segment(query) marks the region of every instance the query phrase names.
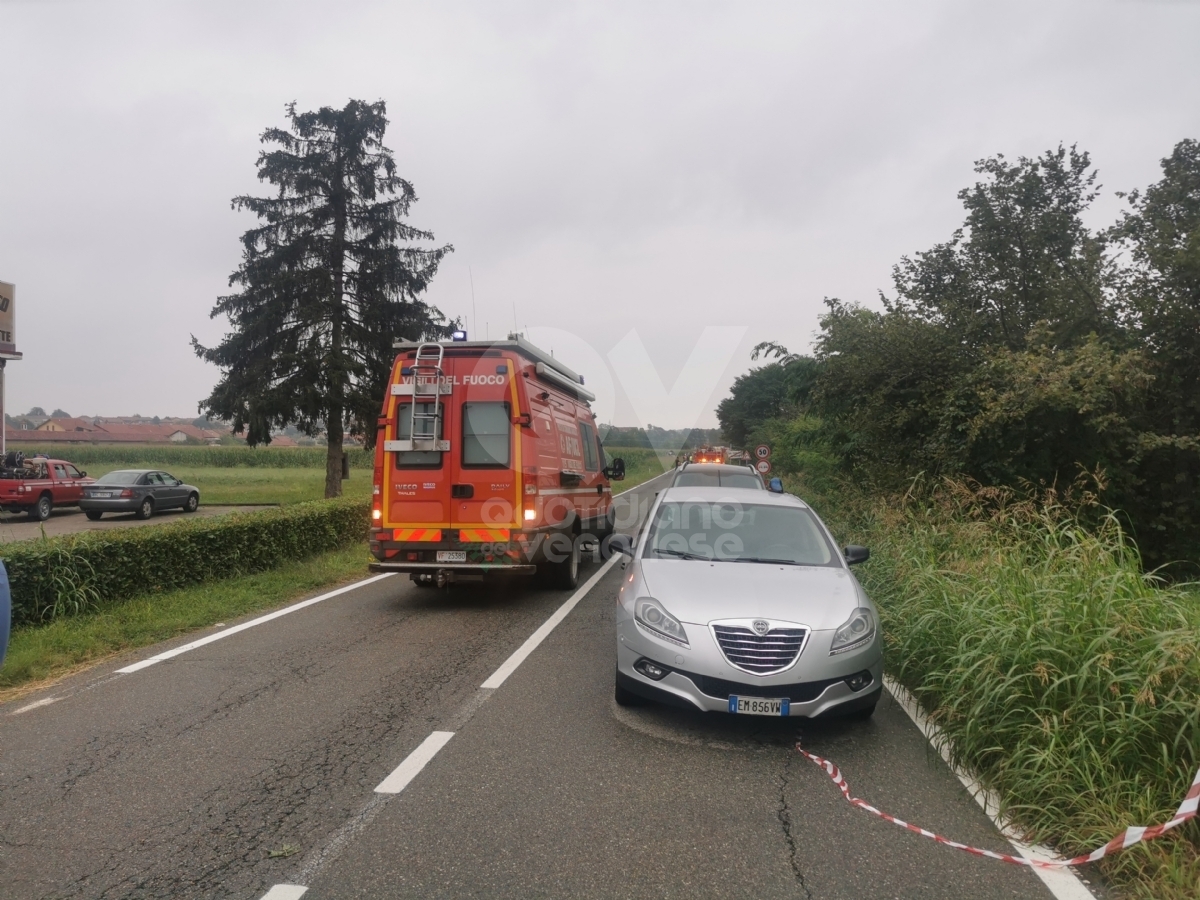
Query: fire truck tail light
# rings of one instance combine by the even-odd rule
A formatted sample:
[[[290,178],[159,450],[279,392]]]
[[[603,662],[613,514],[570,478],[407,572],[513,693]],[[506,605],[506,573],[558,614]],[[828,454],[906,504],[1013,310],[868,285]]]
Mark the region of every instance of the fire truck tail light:
[[[524,521],[532,521],[537,519],[537,513],[535,509],[526,508],[524,511]]]
[[[382,516],[381,510],[378,506],[374,506],[372,510],[372,520],[377,521],[381,520]]]
[[[375,484],[373,487],[373,495],[377,496],[381,494],[381,489],[379,484]]]

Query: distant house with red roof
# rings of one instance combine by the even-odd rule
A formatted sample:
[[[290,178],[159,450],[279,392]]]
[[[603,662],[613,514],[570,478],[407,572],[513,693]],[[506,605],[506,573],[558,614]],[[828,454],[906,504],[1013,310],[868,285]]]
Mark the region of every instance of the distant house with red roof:
[[[39,432],[94,432],[97,428],[85,419],[75,417],[63,418],[49,418],[34,429]]]
[[[220,443],[221,433],[178,422],[157,424],[139,417],[106,420],[98,417],[92,420],[73,418],[49,418],[34,429],[6,428],[6,440],[10,442],[33,443],[182,443],[191,442],[213,444]]]

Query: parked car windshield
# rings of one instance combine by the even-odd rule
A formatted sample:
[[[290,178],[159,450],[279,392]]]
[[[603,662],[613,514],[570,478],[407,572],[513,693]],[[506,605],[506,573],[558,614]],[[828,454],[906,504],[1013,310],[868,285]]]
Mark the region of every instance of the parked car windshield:
[[[644,557],[660,559],[691,559],[840,567],[840,562],[812,513],[806,509],[789,506],[739,503],[730,501],[708,502],[664,502],[657,510],[647,541]]]
[[[135,484],[143,473],[136,471],[127,471],[121,470],[108,473],[97,479],[97,483],[104,484]]]

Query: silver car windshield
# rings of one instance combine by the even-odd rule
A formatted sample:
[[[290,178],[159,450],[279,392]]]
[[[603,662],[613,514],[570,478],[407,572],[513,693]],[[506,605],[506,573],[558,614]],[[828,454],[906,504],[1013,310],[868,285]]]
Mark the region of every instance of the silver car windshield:
[[[685,471],[678,475],[674,482],[674,487],[726,487],[756,489],[762,489],[763,485],[757,476],[748,472],[733,472]]]
[[[120,470],[112,472],[106,474],[97,479],[97,483],[102,484],[122,484],[131,485],[136,483],[143,473],[139,471],[130,471]]]
[[[841,567],[841,563],[814,516],[806,509],[796,507],[723,501],[715,502],[686,501],[682,502],[665,502],[657,509],[647,540],[643,557],[662,559],[693,559],[738,562],[755,562],[813,566]]]

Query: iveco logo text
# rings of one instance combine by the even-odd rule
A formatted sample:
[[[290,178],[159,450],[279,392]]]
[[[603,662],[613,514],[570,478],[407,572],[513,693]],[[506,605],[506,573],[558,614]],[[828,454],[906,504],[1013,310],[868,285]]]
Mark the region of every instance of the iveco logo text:
[[[764,636],[768,633],[770,626],[768,622],[760,619],[752,621],[752,627],[755,633],[760,636]]]

